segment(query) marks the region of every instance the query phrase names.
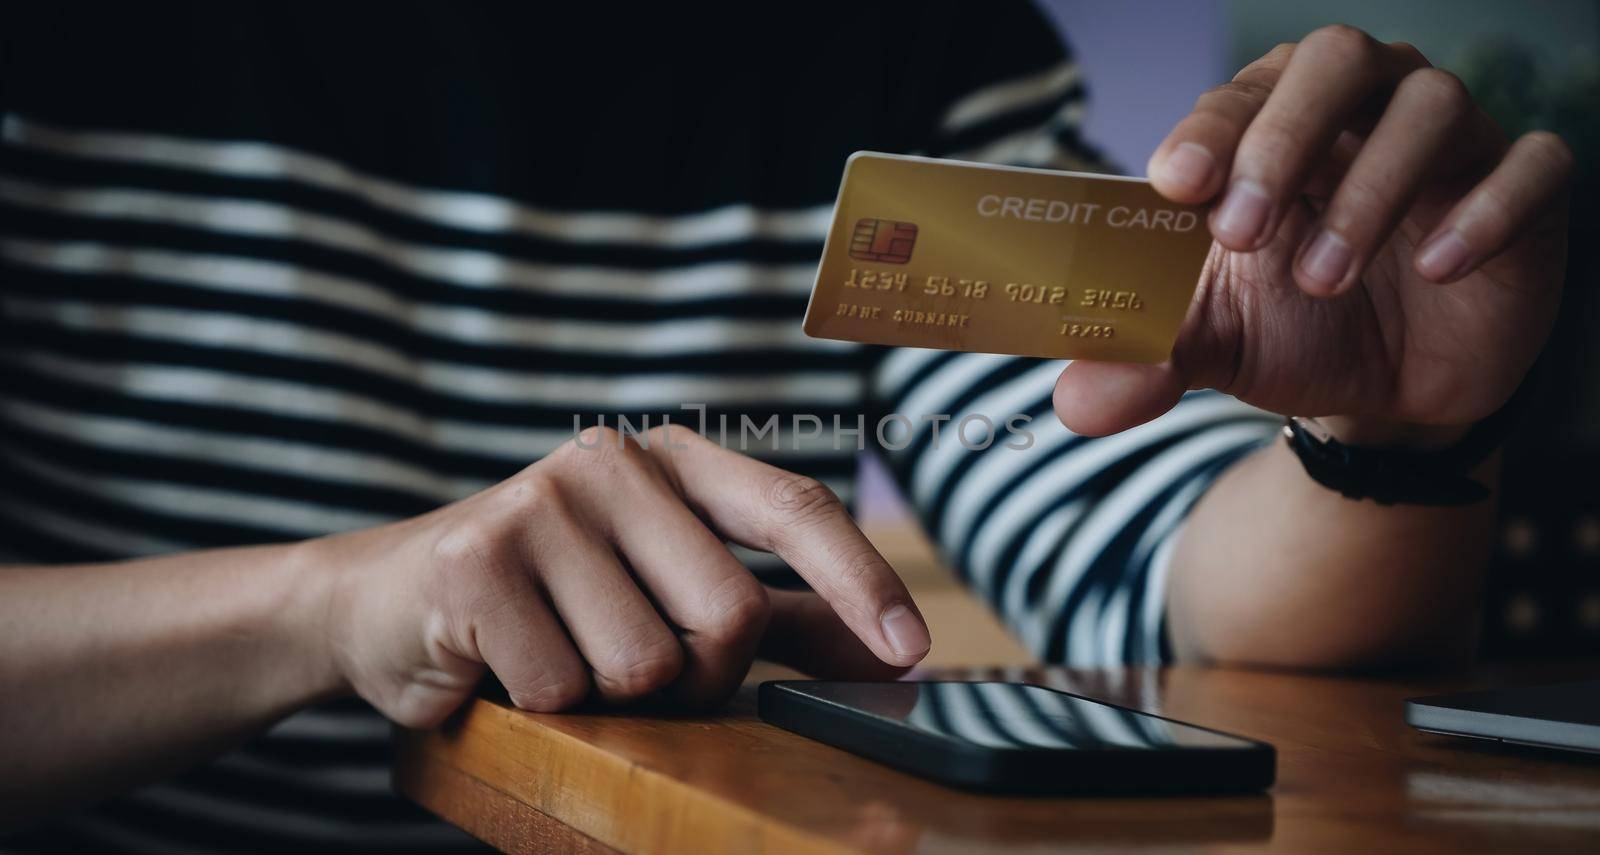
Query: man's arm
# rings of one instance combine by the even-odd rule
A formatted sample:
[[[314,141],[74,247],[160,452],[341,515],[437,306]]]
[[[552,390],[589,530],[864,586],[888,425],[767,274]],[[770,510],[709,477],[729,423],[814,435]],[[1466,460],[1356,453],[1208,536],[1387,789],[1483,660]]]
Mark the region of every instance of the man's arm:
[[[1323,417],[1343,443],[1445,448],[1509,400],[1543,346],[1560,301],[1565,265],[1566,187],[1573,156],[1551,133],[1532,132],[1510,143],[1454,76],[1433,66],[1410,44],[1382,44],[1354,28],[1334,26],[1277,48],[1201,98],[1157,150],[1148,166],[1155,189],[1176,202],[1207,205],[1214,246],[1170,361],[1156,367],[1076,362],[1059,379],[1054,402],[1064,424],[1089,434],[1112,433],[1154,418],[1192,387],[1217,388],[1272,413]],[[1172,558],[1171,629],[1180,653],[1207,659],[1292,666],[1345,667],[1459,659],[1471,650],[1477,598],[1491,551],[1492,502],[1450,509],[1350,501],[1313,483],[1279,442],[1230,472],[1197,507]],[[1489,482],[1492,463],[1474,474]]]
[[[682,429],[650,431],[647,444],[594,429],[503,483],[432,513],[380,527],[284,546],[221,550],[109,565],[0,568],[0,770],[0,822],[13,822],[56,806],[154,779],[208,756],[319,698],[355,692],[403,727],[432,727],[451,714],[491,670],[519,708],[557,712],[589,699],[619,704],[658,693],[687,707],[716,706],[738,686],[758,649],[803,670],[855,679],[887,678],[918,662],[930,647],[929,633],[904,586],[823,484],[743,457]],[[816,593],[767,591],[727,549],[727,541],[776,554],[797,570]]]
[[[339,692],[342,682],[332,666],[322,629],[330,574],[312,572],[295,559],[294,547],[261,547],[200,552],[119,564],[0,567],[0,698],[0,756],[7,773],[0,777],[0,824],[37,813],[50,805],[113,793],[138,781],[156,779],[230,746],[292,711]]]
[[[1493,500],[1457,507],[1387,506],[1347,498],[1313,481],[1284,441],[1276,441],[1232,467],[1197,504],[1177,541],[1170,573],[1168,620],[1173,649],[1178,658],[1263,665],[1338,669],[1403,665],[1438,665],[1465,662],[1474,652],[1481,590],[1495,535]],[[1338,435],[1352,442],[1434,448],[1453,439],[1458,432],[1341,424]],[[1490,460],[1471,476],[1482,484],[1494,485],[1498,461]]]
[[[1492,502],[1462,508],[1392,507],[1348,500],[1313,482],[1261,417],[1270,413],[1324,417],[1343,441],[1364,445],[1444,446],[1508,399],[1541,346],[1557,305],[1564,258],[1563,186],[1572,158],[1558,139],[1536,132],[1509,146],[1456,80],[1406,45],[1383,45],[1350,28],[1330,27],[1275,50],[1202,98],[1151,159],[1155,188],[1174,201],[1212,206],[1208,224],[1217,241],[1170,361],[1158,366],[1073,362],[1055,383],[1054,408],[1073,435],[1055,437],[1043,428],[1031,463],[1017,452],[933,450],[925,427],[889,457],[952,562],[1044,658],[1080,663],[1152,658],[1164,623],[1179,657],[1302,667],[1348,667],[1455,660],[1471,649],[1479,590],[1490,551]],[[887,408],[911,415],[1033,412],[1023,361],[895,353],[877,382]],[[1038,73],[1029,87],[1001,85],[961,100],[998,113],[1015,104],[1020,120],[978,123],[1008,129],[1006,145],[931,147],[941,154],[1027,155],[1022,165],[1061,166],[1075,138],[1070,77]],[[1019,92],[1066,106],[1040,126],[1022,127]],[[1258,416],[1205,412],[1207,387],[1238,397]],[[1055,79],[1059,103],[1040,96]]]
[[[910,418],[914,430],[884,451],[891,468],[927,530],[963,582],[986,600],[1029,651],[1043,660],[1085,666],[1162,661],[1165,579],[1174,542],[1186,514],[1221,473],[1277,435],[1279,420],[1213,391],[1189,394],[1164,418],[1102,439],[1072,433],[1055,419],[1050,404],[1060,362],[981,354],[899,349],[890,352],[875,373],[873,391],[881,409]]]

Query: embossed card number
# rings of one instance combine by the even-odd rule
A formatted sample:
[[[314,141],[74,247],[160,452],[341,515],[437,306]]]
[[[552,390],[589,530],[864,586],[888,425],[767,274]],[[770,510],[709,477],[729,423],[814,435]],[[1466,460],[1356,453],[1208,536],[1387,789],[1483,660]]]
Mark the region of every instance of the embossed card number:
[[[810,336],[870,343],[1065,358],[1084,358],[1152,363],[1168,358],[1211,242],[1199,209],[1167,203],[1144,180],[1005,167],[862,152],[849,160],[804,326]]]

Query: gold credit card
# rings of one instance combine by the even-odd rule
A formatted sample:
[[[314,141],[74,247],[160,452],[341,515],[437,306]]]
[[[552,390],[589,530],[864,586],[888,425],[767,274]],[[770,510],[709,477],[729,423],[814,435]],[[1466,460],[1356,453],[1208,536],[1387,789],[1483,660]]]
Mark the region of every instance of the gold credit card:
[[[1050,357],[1157,363],[1168,358],[1211,243],[1202,208],[1167,202],[1144,180],[861,152],[849,159],[803,328],[809,336],[879,344]]]

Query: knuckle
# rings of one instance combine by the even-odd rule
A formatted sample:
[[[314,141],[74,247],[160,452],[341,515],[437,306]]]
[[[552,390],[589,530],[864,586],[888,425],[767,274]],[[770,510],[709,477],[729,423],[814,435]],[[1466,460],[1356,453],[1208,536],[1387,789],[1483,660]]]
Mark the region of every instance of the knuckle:
[[[1250,128],[1240,145],[1240,160],[1254,161],[1267,178],[1279,174],[1278,169],[1287,169],[1289,165],[1300,159],[1303,146],[1300,134],[1293,128],[1279,121],[1256,121]]]
[[[419,593],[438,608],[447,626],[458,620],[481,631],[495,632],[506,623],[522,621],[523,617],[519,612],[525,605],[527,569],[505,535],[500,531],[485,532],[474,523],[445,534],[436,541],[433,548],[436,572],[430,573],[421,583]]]
[[[492,528],[494,546],[518,550],[524,557],[529,554],[528,547],[552,532],[566,532],[582,525],[572,503],[571,495],[562,485],[553,469],[543,467],[528,469],[499,487],[495,502],[486,513],[471,518],[461,525],[481,530]],[[538,520],[538,525],[530,525],[531,520]]]
[[[1340,61],[1358,63],[1372,60],[1378,46],[1374,39],[1361,29],[1345,24],[1334,24],[1319,28],[1306,36],[1304,43],[1308,46],[1314,46],[1316,50]]]
[[[769,507],[788,519],[804,521],[816,519],[832,512],[841,506],[839,500],[833,491],[817,479],[793,473],[784,473],[767,484],[764,496]]]
[[[1528,149],[1534,157],[1542,161],[1545,166],[1565,176],[1574,166],[1575,158],[1570,146],[1558,134],[1545,130],[1535,130],[1526,134],[1518,141],[1519,145]]]
[[[640,438],[643,434],[635,432],[623,432],[618,434],[618,449],[625,458],[631,461],[637,461],[641,456],[648,457],[648,451],[645,445],[641,443]]]
[[[827,556],[831,567],[836,568],[830,577],[820,581],[817,590],[831,601],[842,616],[848,614],[862,621],[871,620],[891,594],[887,581],[895,575],[873,546],[863,538],[832,544]]]
[[[643,434],[648,448],[667,448],[673,446],[678,446],[702,439],[694,430],[687,426],[673,423],[664,423],[650,429]]]
[[[535,464],[517,475],[506,485],[505,498],[512,511],[530,508],[548,508],[559,507],[563,501],[561,487],[547,469]]]
[[[476,573],[487,578],[499,576],[512,568],[512,562],[506,560],[509,550],[510,540],[504,528],[484,519],[470,519],[453,526],[441,534],[432,544],[432,557],[435,566],[444,569],[448,575],[454,576],[461,573]]]
[[[1512,232],[1516,225],[1513,218],[1511,202],[1498,187],[1491,184],[1480,188],[1481,201],[1473,206],[1472,223],[1471,231],[1491,239],[1497,239]]]
[[[705,605],[708,616],[703,631],[706,636],[717,642],[732,643],[759,637],[766,627],[771,615],[770,599],[764,587],[747,575],[738,575],[719,585],[707,595]]]
[[[1338,188],[1336,204],[1341,210],[1352,213],[1350,220],[1352,224],[1370,223],[1376,219],[1382,219],[1395,201],[1393,188],[1387,188],[1368,178],[1352,174],[1347,176]]]
[[[858,590],[871,586],[875,587],[882,573],[889,571],[882,557],[871,543],[863,538],[857,541],[851,541],[835,545],[831,556],[839,569],[838,578],[849,590]]]
[[[579,476],[617,476],[641,468],[649,454],[636,439],[614,429],[603,427],[592,427],[586,429],[559,449],[557,461],[562,471]]]
[[[551,675],[545,679],[536,681],[527,686],[508,687],[508,693],[514,705],[520,709],[538,712],[555,712],[571,708],[586,699],[590,686],[587,679],[577,674],[564,675]]]
[[[1287,64],[1297,45],[1291,42],[1283,42],[1276,45],[1265,54],[1241,68],[1234,79],[1259,79],[1269,82],[1276,77]]]
[[[681,441],[678,435],[671,432],[669,425],[663,424],[649,429],[642,434],[644,448],[665,447],[668,441],[677,442]]]
[[[1447,109],[1454,113],[1464,112],[1466,107],[1471,104],[1471,98],[1466,87],[1459,77],[1447,70],[1429,67],[1416,70],[1407,75],[1400,84],[1401,88],[1417,96],[1436,109]]]
[[[475,520],[471,520],[452,527],[443,533],[434,541],[432,553],[436,563],[446,566],[455,566],[482,561],[482,550],[486,541],[492,537],[483,523]]]
[[[1202,94],[1196,101],[1196,108],[1232,116],[1251,113],[1262,105],[1271,93],[1271,86],[1255,81],[1238,78],[1213,88]]]
[[[575,436],[574,441],[568,444],[569,448],[575,445],[585,449],[596,449],[604,447],[617,447],[621,441],[621,435],[616,429],[598,425],[584,429]]]
[[[635,641],[618,644],[618,651],[603,665],[596,667],[596,678],[609,696],[616,698],[638,698],[665,687],[678,677],[684,666],[683,652],[675,638],[662,638],[652,631],[637,631]]]

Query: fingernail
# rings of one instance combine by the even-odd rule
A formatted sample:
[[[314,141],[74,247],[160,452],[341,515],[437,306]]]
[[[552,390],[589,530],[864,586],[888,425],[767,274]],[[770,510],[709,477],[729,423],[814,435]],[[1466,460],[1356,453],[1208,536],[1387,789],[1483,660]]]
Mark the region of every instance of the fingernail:
[[[1353,255],[1351,247],[1345,239],[1331,231],[1322,231],[1310,245],[1302,256],[1300,266],[1306,278],[1329,294],[1345,277],[1350,267]]]
[[[1470,247],[1462,236],[1456,231],[1452,229],[1441,234],[1424,246],[1417,256],[1416,263],[1420,271],[1426,276],[1432,279],[1448,281],[1453,278],[1466,263],[1470,253]]]
[[[1264,188],[1252,181],[1240,180],[1231,185],[1216,215],[1215,228],[1236,244],[1253,245],[1265,227],[1270,211],[1270,200]]]
[[[919,617],[905,605],[897,604],[883,611],[880,621],[885,637],[897,655],[904,657],[920,656],[928,651],[931,646],[931,637],[925,625]]]
[[[1166,159],[1160,168],[1166,180],[1186,191],[1197,193],[1205,189],[1215,168],[1215,159],[1209,150],[1199,144],[1191,142],[1185,142],[1178,145]]]

